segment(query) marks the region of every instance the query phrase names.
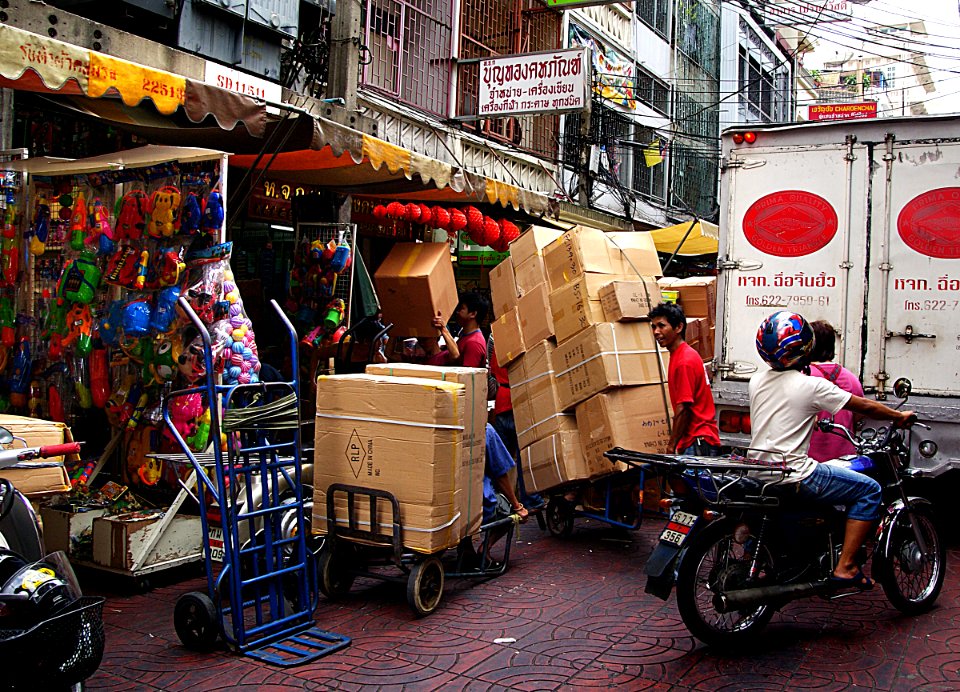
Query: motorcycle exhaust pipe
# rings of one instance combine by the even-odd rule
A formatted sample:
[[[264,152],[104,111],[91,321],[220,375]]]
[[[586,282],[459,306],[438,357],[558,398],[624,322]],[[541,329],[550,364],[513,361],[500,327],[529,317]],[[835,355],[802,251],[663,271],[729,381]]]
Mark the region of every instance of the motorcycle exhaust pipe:
[[[739,589],[716,594],[713,598],[714,608],[720,613],[728,613],[779,601],[787,601],[830,592],[830,581],[817,581]]]

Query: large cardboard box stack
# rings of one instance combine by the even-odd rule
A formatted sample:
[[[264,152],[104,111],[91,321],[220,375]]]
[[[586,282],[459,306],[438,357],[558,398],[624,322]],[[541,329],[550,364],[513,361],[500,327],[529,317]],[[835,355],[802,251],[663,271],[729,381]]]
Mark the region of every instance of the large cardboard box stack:
[[[449,247],[446,243],[397,243],[375,272],[374,278],[385,320],[393,323],[392,334],[400,336],[436,336],[436,329],[431,322],[434,316],[449,318],[458,305],[459,299],[452,266]]]
[[[554,336],[554,324],[549,302],[549,287],[546,277],[542,253],[542,249],[562,234],[555,230],[534,226],[510,244],[511,259],[514,268],[517,291],[519,295],[518,304],[518,318],[524,343],[529,346]],[[499,340],[497,346],[499,355]]]
[[[663,277],[658,282],[662,290],[676,291],[679,295],[678,302],[688,319],[686,340],[701,356],[704,361],[709,361],[714,357],[717,290],[715,277],[690,277],[683,279]],[[698,320],[691,331],[691,319]]]
[[[462,412],[463,426],[463,442],[461,448],[460,471],[466,474],[463,483],[464,535],[473,535],[478,532],[482,521],[483,481],[485,462],[485,450],[487,415],[487,392],[488,370],[479,368],[447,367],[398,363],[394,364],[371,364],[366,367],[366,374],[396,377],[416,377],[455,383],[464,385],[465,405]]]
[[[520,460],[526,491],[531,492],[543,492],[562,485],[592,477],[584,459],[580,439],[580,435],[575,420],[565,420],[558,431],[521,449]]]
[[[586,273],[638,276],[659,276],[662,272],[652,237],[644,233],[605,233],[597,229],[578,226],[554,241],[543,250],[544,263],[551,290],[556,290]]]
[[[506,365],[522,355],[526,349],[522,333],[518,308],[512,308],[490,323],[490,328],[494,341],[497,358],[500,365]]]
[[[64,465],[65,459],[61,456],[22,462],[15,468],[8,468],[0,471],[0,476],[10,481],[18,490],[31,499],[38,499],[53,494],[69,492],[72,487]],[[70,429],[63,423],[12,415],[0,415],[0,425],[10,431],[13,435],[25,439],[27,447],[55,445],[74,441]],[[78,461],[79,455],[71,455],[66,461]]]
[[[493,318],[498,318],[517,307],[519,296],[513,262],[509,256],[507,258],[491,270],[488,275],[491,295],[491,306],[493,313]]]
[[[470,469],[464,467],[464,414],[468,407],[463,384],[435,379],[362,374],[318,377],[315,450],[320,463],[314,464],[314,532],[327,533],[327,490],[332,483],[343,483],[392,492],[400,506],[403,546],[424,553],[433,553],[453,546],[470,530],[465,511],[473,499],[466,486],[470,481]],[[378,503],[379,530],[389,532],[391,511],[388,503]],[[354,509],[359,526],[370,529],[368,503],[358,502]],[[338,523],[346,523],[347,502],[338,500],[335,510]]]
[[[606,285],[618,279],[626,279],[628,277],[594,273],[585,273],[550,293],[550,309],[553,314],[554,330],[558,343],[563,343],[591,325],[606,322],[601,300],[601,292]]]
[[[560,405],[553,363],[553,353],[556,347],[551,341],[545,340],[528,350],[526,354],[508,367],[512,401],[519,446],[523,448],[564,429],[564,425],[573,422],[575,417],[573,413],[565,412]]]
[[[651,309],[661,302],[661,290],[656,280],[652,277],[640,277],[627,280],[615,280],[602,286],[599,290],[599,298],[604,320],[609,322],[642,320],[646,318]]]

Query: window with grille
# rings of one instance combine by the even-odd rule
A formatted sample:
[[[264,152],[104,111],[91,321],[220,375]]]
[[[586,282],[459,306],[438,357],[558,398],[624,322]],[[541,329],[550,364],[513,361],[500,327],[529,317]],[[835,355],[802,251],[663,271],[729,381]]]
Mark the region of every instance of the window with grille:
[[[561,15],[538,0],[462,0],[460,16],[460,57],[463,62],[496,56],[553,50],[561,47]],[[559,116],[551,113],[522,115],[504,118],[491,118],[464,124],[465,129],[471,129],[491,139],[504,142],[546,158],[555,159],[558,152]],[[479,62],[464,62],[458,68],[459,95],[458,113],[466,115],[476,114],[479,82]]]
[[[638,65],[636,68],[635,93],[637,99],[666,115],[670,114],[670,85],[652,75]]]
[[[706,218],[712,217],[716,211],[719,154],[715,148],[706,144],[683,142],[676,139],[671,142],[669,160],[671,164],[671,193],[675,198],[667,201],[678,205],[680,200],[692,210]]]
[[[594,96],[591,106],[590,132],[588,141],[584,143],[581,133],[581,116],[577,114],[568,114],[565,120],[563,143],[563,161],[565,166],[580,171],[580,152],[584,144],[597,145],[600,149],[599,169],[596,178],[609,184],[617,184],[629,187],[633,159],[632,146],[621,144],[621,140],[633,140],[633,121],[622,113],[604,104],[602,99]]]
[[[632,189],[641,196],[656,201],[663,201],[665,197],[665,187],[667,163],[663,162],[648,167],[642,148],[637,148],[634,157]],[[663,141],[663,137],[658,135],[653,129],[640,127],[636,131],[634,137],[635,141],[641,144],[650,144],[658,140]]]
[[[668,35],[669,23],[670,4],[671,0],[638,0],[636,6],[636,13],[640,20],[654,31],[665,37]]]
[[[777,121],[784,118],[786,105],[790,98],[786,70],[766,69],[755,57],[750,56],[747,48],[741,44],[739,51],[739,83],[741,98],[750,113],[766,122]]]
[[[363,67],[363,84],[420,110],[443,117],[448,115],[451,75],[452,25],[452,0],[366,0],[364,21],[366,46],[369,50],[369,63]]]

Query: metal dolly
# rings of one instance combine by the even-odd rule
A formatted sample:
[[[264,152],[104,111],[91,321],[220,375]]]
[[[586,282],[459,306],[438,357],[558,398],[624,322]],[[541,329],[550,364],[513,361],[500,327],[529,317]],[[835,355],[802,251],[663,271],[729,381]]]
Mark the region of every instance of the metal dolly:
[[[318,603],[314,556],[306,545],[310,528],[305,519],[301,464],[297,336],[294,328],[275,301],[270,302],[289,332],[294,378],[292,382],[221,385],[215,383],[210,333],[183,297],[177,302],[203,338],[206,373],[205,385],[170,393],[163,401],[164,420],[199,479],[197,496],[204,535],[204,560],[207,577],[207,592],[190,592],[177,599],[173,622],[181,642],[192,649],[210,649],[221,636],[230,649],[283,668],[306,663],[349,645],[351,639],[313,627],[313,614]],[[201,394],[210,410],[210,449],[205,453],[195,454],[170,419],[170,402],[178,397]],[[208,513],[213,504],[218,505],[222,519],[223,566],[215,576],[209,533]],[[226,435],[226,453],[221,449],[221,432]],[[255,488],[260,490],[259,500],[254,498]]]
[[[463,550],[465,541],[471,541],[470,537],[464,538],[458,547],[456,561],[445,564],[441,558],[445,550],[427,554],[413,552],[403,547],[399,502],[394,495],[385,491],[337,483],[329,486],[327,493],[327,533],[325,542],[320,551],[318,565],[320,591],[329,599],[333,600],[347,593],[357,576],[405,584],[407,603],[418,617],[430,614],[437,608],[442,598],[445,578],[485,579],[502,575],[507,569],[516,522],[514,515],[495,520],[480,526],[482,556],[478,564],[467,564],[474,555],[471,542],[470,551]],[[497,564],[489,556],[493,530],[505,527],[503,560]],[[335,511],[337,495],[347,498],[347,516],[338,520]],[[358,510],[361,503],[367,507],[370,528],[361,528]],[[374,572],[370,567],[397,567],[400,573]],[[385,505],[387,512],[380,511]]]
[[[576,485],[555,490],[549,496],[544,512],[546,528],[553,536],[566,538],[572,534],[575,518],[593,519],[617,528],[636,530],[641,526],[643,515],[643,489],[645,478],[644,470],[638,466],[623,471],[607,475],[585,485]],[[636,499],[629,503],[633,513],[629,517],[618,511],[613,502],[617,488],[639,485],[640,492],[635,495],[630,488],[626,491]],[[588,486],[603,491],[604,505],[602,510],[594,510],[577,507],[584,491]],[[577,493],[577,500],[569,500],[566,496],[572,493]]]

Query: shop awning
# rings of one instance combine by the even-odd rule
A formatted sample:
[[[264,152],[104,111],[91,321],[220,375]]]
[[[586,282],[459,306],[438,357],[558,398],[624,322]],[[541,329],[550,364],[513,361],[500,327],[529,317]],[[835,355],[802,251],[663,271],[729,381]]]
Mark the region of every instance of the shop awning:
[[[218,150],[186,147],[148,145],[133,149],[80,159],[75,159],[52,157],[39,157],[4,163],[6,169],[29,173],[33,175],[48,176],[74,175],[127,168],[142,168],[175,161],[183,163],[214,160],[221,159],[226,153]]]
[[[278,153],[274,159],[268,153],[258,161],[255,155],[233,155],[229,165],[244,168],[269,166],[270,175],[294,183],[333,187],[346,193],[386,198],[430,201],[488,203],[525,211],[532,215],[541,215],[553,212],[551,200],[545,195],[478,175],[439,160],[419,154],[325,119],[316,118],[313,128],[313,134],[308,148]]]
[[[651,231],[652,236],[658,252],[669,254],[676,252],[682,256],[713,254],[718,252],[718,246],[719,230],[717,225],[704,221],[697,221],[692,230],[690,230],[692,221],[686,222]],[[683,240],[688,231],[690,231],[685,240]]]
[[[151,101],[159,114],[170,115],[181,110],[191,122],[199,123],[212,116],[223,130],[232,130],[242,123],[251,136],[263,136],[267,118],[265,104],[249,97],[178,75],[117,58],[7,25],[0,25],[0,87],[68,96],[82,96],[94,99],[107,97],[118,98],[131,108],[146,100]]]

